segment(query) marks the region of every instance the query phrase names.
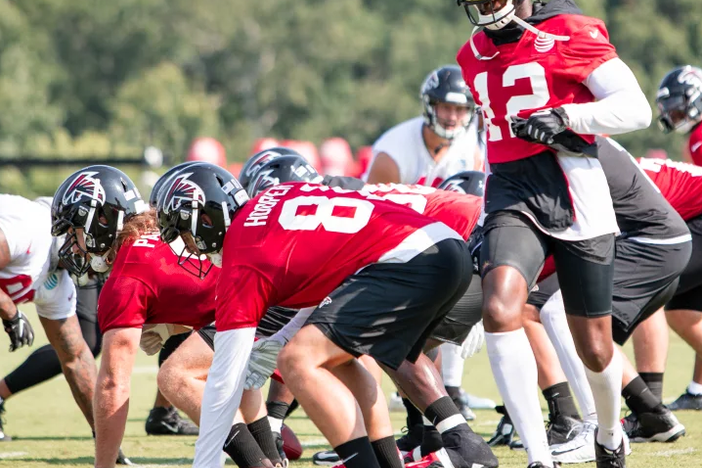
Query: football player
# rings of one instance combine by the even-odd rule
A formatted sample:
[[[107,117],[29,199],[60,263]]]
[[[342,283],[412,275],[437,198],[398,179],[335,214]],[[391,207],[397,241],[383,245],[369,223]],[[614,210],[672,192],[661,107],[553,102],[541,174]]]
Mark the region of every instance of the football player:
[[[418,366],[402,365],[399,374],[391,369],[387,371],[400,388],[413,393],[415,405],[406,397],[409,432],[396,443],[403,454],[410,452],[409,457],[414,462],[446,446],[449,457],[454,456],[456,466],[478,464],[489,466],[497,461],[490,454],[489,448],[465,426],[462,440],[448,440],[444,443],[433,424],[423,419],[422,413],[415,406],[425,409],[443,399],[440,404],[450,408],[446,398],[451,396],[436,390],[435,381],[426,382],[426,376],[434,374]],[[409,207],[420,213],[445,223],[468,241],[474,231],[481,209],[483,172],[467,171],[447,179],[442,185],[451,190],[441,190],[419,185],[383,184],[368,184],[359,189],[360,193],[377,196]],[[249,187],[249,195],[253,197],[278,184],[292,182],[312,182],[321,180],[324,185],[333,187],[356,188],[359,181],[351,178],[322,177],[300,156],[288,155],[271,160],[264,164],[253,174]],[[429,352],[441,343],[451,343],[454,347],[463,344],[480,318],[480,306],[482,295],[479,285],[471,282],[471,286],[432,334],[426,348]],[[321,452],[312,457],[316,464],[332,464],[341,460],[332,452]],[[379,379],[380,370],[373,359],[363,355],[359,360]],[[252,363],[260,359],[261,352],[255,348],[250,359]],[[275,368],[275,359],[267,358],[271,365],[267,369],[267,375]],[[455,449],[462,445],[474,447],[470,450],[460,451]],[[259,378],[258,385],[262,385],[266,380]],[[454,414],[459,414],[459,408],[453,408]]]
[[[487,152],[490,172],[485,193],[485,239],[481,249],[484,301],[483,311],[486,343],[492,369],[511,418],[527,449],[531,467],[553,466],[536,394],[537,368],[522,323],[522,309],[547,255],[553,253],[573,336],[590,381],[598,411],[597,460],[598,468],[625,466],[625,446],[619,418],[622,363],[612,344],[611,310],[614,239],[618,229],[605,175],[596,156],[593,134],[622,134],[649,126],[652,111],[631,70],[619,58],[602,21],[583,15],[571,0],[555,0],[545,4],[528,0],[456,0],[476,27],[456,56],[464,78],[482,112],[488,135]]]
[[[701,275],[702,271],[702,203],[699,196],[702,190],[702,169],[693,165],[667,160],[642,159],[638,162],[648,176],[658,187],[672,206],[686,222],[692,236],[693,247],[691,259],[680,278],[680,282],[674,296],[666,305],[665,317],[670,327],[694,349],[696,354],[693,377],[685,393],[668,406],[671,410],[702,410],[702,314],[702,303],[699,298],[702,291]],[[658,354],[662,354],[665,363],[665,342],[662,344],[646,342],[645,345],[653,348]],[[645,432],[650,436],[651,432],[661,432],[646,426],[646,420],[639,420],[640,432]],[[657,379],[662,387],[662,369],[658,369]],[[654,392],[658,389],[649,385]]]
[[[691,162],[697,165],[702,165],[702,113],[702,69],[690,65],[674,68],[665,76],[660,84],[656,97],[656,101],[659,113],[658,122],[662,131],[666,133],[675,132],[689,135],[688,144],[688,151]]]
[[[473,170],[482,171],[484,166],[485,134],[480,129],[474,100],[462,77],[460,68],[455,65],[446,65],[433,70],[425,79],[420,89],[420,96],[424,110],[423,115],[399,124],[385,132],[373,145],[373,156],[368,173],[362,177],[370,183],[385,183],[418,184],[436,187],[444,180],[460,172]],[[469,398],[478,406],[484,407],[492,403],[465,393],[460,386],[465,363],[456,347],[448,343],[442,346],[441,372],[448,392],[465,417],[470,420],[476,418],[468,404]],[[411,403],[405,398],[403,403],[407,409]]]
[[[67,237],[58,255],[70,271],[80,277],[90,268],[100,273],[111,272],[99,296],[98,322],[103,335],[103,357],[98,375],[94,401],[97,442],[95,466],[113,467],[115,454],[123,435],[127,414],[130,376],[136,353],[140,346],[151,355],[158,351],[171,335],[194,328],[198,329],[170,357],[186,354],[190,357],[188,370],[206,368],[213,352],[208,343],[212,336],[206,327],[214,320],[214,298],[217,273],[203,278],[202,272],[210,268],[209,262],[176,254],[184,251],[184,246],[168,245],[160,240],[154,211],[150,211],[132,181],[123,172],[108,166],[90,166],[71,175],[57,190],[52,208],[53,234]],[[245,423],[237,422],[224,449],[241,467],[272,466],[282,462],[268,430],[268,454],[263,453]],[[159,383],[163,385],[165,396],[194,420],[199,421],[199,406],[205,379],[183,379],[177,391],[170,391],[169,380],[160,374]],[[255,401],[242,407],[247,409],[261,403]],[[259,413],[242,416],[248,422]],[[267,423],[265,412],[258,418]],[[161,369],[168,371],[169,359]],[[247,446],[245,453],[239,449]]]
[[[310,184],[280,184],[249,202],[234,197],[235,178],[218,182],[196,167],[188,171],[188,183],[198,187],[196,199],[192,193],[172,192],[159,206],[159,224],[165,241],[181,236],[192,255],[208,254],[212,261],[223,266],[217,291],[215,355],[206,385],[194,467],[220,466],[216,445],[222,445],[241,398],[256,325],[271,304],[298,309],[315,307],[306,323],[279,355],[278,362],[282,376],[306,412],[333,446],[347,468],[402,466],[392,433],[386,402],[376,380],[353,358],[367,353],[391,369],[398,369],[407,358],[412,363],[422,358],[421,351],[430,332],[468,288],[472,269],[467,246],[457,233],[447,226],[394,203],[359,193]],[[427,409],[427,415],[445,433],[456,432],[461,423],[441,405]],[[365,425],[375,430],[366,434]]]

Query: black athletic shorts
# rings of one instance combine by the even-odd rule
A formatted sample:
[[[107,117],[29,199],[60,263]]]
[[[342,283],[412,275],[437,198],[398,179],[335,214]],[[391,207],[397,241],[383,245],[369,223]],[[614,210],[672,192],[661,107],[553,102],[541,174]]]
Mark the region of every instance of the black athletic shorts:
[[[489,214],[486,218],[483,229],[484,237],[480,253],[480,269],[483,277],[492,269],[501,266],[510,266],[518,270],[526,280],[529,290],[533,288],[547,256],[553,254],[557,269],[567,313],[573,315],[591,317],[605,316],[611,313],[612,282],[614,269],[613,265],[615,236],[611,234],[580,241],[563,241],[547,235],[538,229],[530,219],[520,212],[506,210]]]
[[[405,359],[415,362],[424,347],[426,340],[467,290],[472,276],[472,262],[467,245],[464,241],[455,239],[444,239],[405,263],[383,263],[373,264],[346,278],[308,318],[307,324],[314,324],[335,344],[353,356],[369,355],[379,362],[393,369],[397,369]]]
[[[474,325],[480,321],[482,317],[482,294],[481,281],[479,275],[474,274],[467,290],[439,325],[433,331],[430,338],[445,342],[461,345],[464,342]]]
[[[644,244],[628,239],[618,239],[616,243],[616,256],[614,262],[614,274],[612,308],[613,341],[621,345],[626,342],[637,325],[650,316],[666,303],[675,291],[679,274],[684,269],[691,250],[690,242],[673,245]],[[529,295],[528,303],[540,309],[543,305],[559,288],[559,283],[554,274],[537,284],[538,288]]]
[[[214,340],[216,329],[214,322],[213,323],[199,329],[197,332],[200,336],[214,352]]]
[[[692,310],[702,312],[702,215],[688,221],[687,225],[692,236],[692,254],[687,266],[680,277],[679,285],[673,297],[666,305],[666,310]]]

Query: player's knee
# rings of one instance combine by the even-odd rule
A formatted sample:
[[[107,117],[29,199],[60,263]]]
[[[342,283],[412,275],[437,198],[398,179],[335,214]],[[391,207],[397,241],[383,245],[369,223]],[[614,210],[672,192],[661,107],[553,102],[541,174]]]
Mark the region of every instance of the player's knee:
[[[305,353],[301,346],[298,346],[295,342],[291,342],[282,349],[278,356],[277,364],[280,371],[286,380],[293,375],[298,375],[303,372],[306,367],[310,366],[308,353]]]
[[[605,341],[591,343],[578,352],[584,365],[593,372],[602,372],[608,366],[612,359],[614,349],[611,340],[609,342]]]
[[[500,294],[494,294],[489,296],[485,296],[483,302],[483,315],[485,330],[489,332],[497,332],[508,331],[521,328],[522,324],[521,307],[514,303],[513,299]]]
[[[157,383],[158,387],[165,396],[170,399],[170,396],[177,392],[177,389],[181,387],[182,378],[182,374],[177,367],[173,365],[169,362],[165,362],[159,369],[157,376]]]

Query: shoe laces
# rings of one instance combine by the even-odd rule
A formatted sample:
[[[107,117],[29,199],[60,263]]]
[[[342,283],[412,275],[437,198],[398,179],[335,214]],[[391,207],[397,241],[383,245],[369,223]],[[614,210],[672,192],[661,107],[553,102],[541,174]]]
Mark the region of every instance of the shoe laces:
[[[594,422],[584,421],[581,424],[574,427],[569,432],[566,437],[569,437],[572,431],[578,429],[579,431],[575,437],[571,440],[562,444],[558,444],[559,451],[570,451],[573,447],[577,448],[584,445],[584,440],[586,441],[589,435],[592,434],[594,438],[594,432],[597,426]]]

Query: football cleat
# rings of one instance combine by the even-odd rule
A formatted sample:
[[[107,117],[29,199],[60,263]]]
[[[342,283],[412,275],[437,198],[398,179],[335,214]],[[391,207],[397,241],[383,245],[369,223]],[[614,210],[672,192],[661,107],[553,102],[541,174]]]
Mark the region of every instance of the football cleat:
[[[145,430],[148,435],[199,435],[199,429],[195,424],[182,418],[175,407],[166,408],[162,407],[155,407],[150,412],[145,424]]]
[[[549,421],[548,426],[546,431],[549,445],[554,445],[566,443],[576,437],[580,429],[582,429],[582,421],[571,417],[560,414],[556,414],[553,419]]]
[[[134,466],[134,462],[133,464],[123,453],[121,447],[119,449],[117,458],[116,463],[117,465]]]
[[[403,455],[409,452],[411,452],[417,447],[421,445],[423,436],[423,424],[417,424],[410,428],[404,427],[402,432],[407,431],[403,436],[396,440],[397,447]]]
[[[679,397],[667,407],[672,411],[689,410],[702,410],[702,395],[695,395],[687,391]]]
[[[337,466],[341,460],[334,450],[328,450],[326,451],[321,451],[314,454],[312,458],[313,464],[321,466]]]
[[[452,397],[454,403],[463,417],[468,421],[472,421],[475,420],[476,416],[472,410],[468,403],[467,393],[461,389],[459,395]]]
[[[595,459],[597,468],[626,468],[625,458],[627,452],[630,452],[628,437],[623,437],[619,447],[615,450],[611,450],[596,442],[596,438],[597,430],[595,430]]]
[[[577,435],[567,442],[558,444],[550,444],[551,453],[554,461],[564,464],[592,462],[596,460],[595,447],[595,436],[596,424],[589,422],[582,422]]]
[[[658,412],[647,412],[638,414],[632,413],[621,420],[622,425],[631,442],[637,443],[646,442],[673,442],[686,434],[685,426],[681,424],[667,407],[660,405]]]
[[[546,465],[539,461],[537,461],[529,464],[527,468],[549,468],[548,465]],[[553,468],[558,468],[559,465],[558,464],[554,462],[553,464]]]
[[[0,399],[0,442],[7,442],[12,441],[12,437],[8,436],[5,432],[4,429],[5,420],[3,416],[5,412],[4,404],[4,400]]]
[[[488,445],[492,447],[503,445],[510,445],[514,438],[515,430],[505,406],[499,405],[495,409],[499,414],[503,415],[499,422],[497,427],[491,438],[488,441]]]
[[[465,400],[466,404],[472,409],[495,409],[497,405],[494,401],[488,398],[484,398],[476,396],[466,392],[462,392],[462,396]]]

